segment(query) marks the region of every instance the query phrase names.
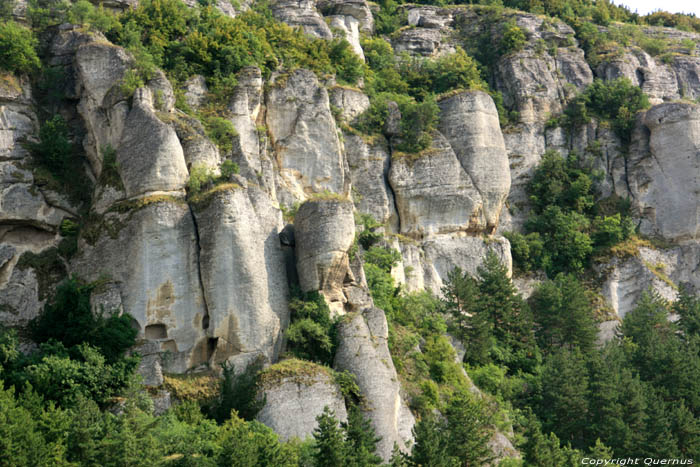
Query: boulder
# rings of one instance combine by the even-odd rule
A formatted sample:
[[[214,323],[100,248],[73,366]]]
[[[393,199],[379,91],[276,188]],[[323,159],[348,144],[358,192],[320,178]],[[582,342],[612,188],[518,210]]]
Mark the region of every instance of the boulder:
[[[299,209],[295,217],[295,249],[300,286],[303,291],[321,291],[333,311],[341,311],[347,300],[343,292],[343,284],[355,282],[349,263],[349,251],[355,236],[353,206],[349,200],[325,199],[306,201]]]
[[[265,404],[255,418],[274,430],[283,442],[294,438],[305,439],[311,437],[318,424],[315,418],[323,413],[325,406],[334,412],[336,420],[344,422],[348,419],[343,395],[328,368],[310,362],[292,359],[282,361],[264,370],[260,377],[258,397],[265,399]]]
[[[324,39],[328,39],[332,38],[332,34],[328,26],[315,8],[315,0],[273,0],[269,6],[273,16],[278,20],[287,24],[295,28],[299,27],[303,28],[304,32],[309,35]]]

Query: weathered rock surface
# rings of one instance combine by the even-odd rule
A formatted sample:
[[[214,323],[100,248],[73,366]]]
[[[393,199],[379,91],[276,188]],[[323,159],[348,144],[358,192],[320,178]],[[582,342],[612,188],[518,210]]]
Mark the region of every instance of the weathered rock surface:
[[[308,201],[301,206],[295,217],[295,249],[300,286],[303,291],[321,291],[332,309],[336,311],[342,310],[347,300],[342,289],[344,284],[354,282],[354,277],[350,268],[348,252],[354,240],[355,232],[354,228],[353,207],[351,201],[332,200],[316,200]]]
[[[328,93],[312,72],[305,70],[297,70],[286,76],[277,77],[266,99],[267,113],[266,118],[268,130],[279,170],[280,185],[277,191],[281,202],[290,205],[295,201],[305,199],[309,194],[326,191],[349,195],[349,179],[334,119],[330,109]]]
[[[270,3],[270,10],[275,18],[293,27],[301,27],[306,34],[325,39],[330,39],[332,36],[330,29],[316,9],[315,0],[275,0]]]
[[[202,208],[195,206],[195,214],[199,236],[199,259],[204,297],[207,308],[207,321],[203,325],[209,340],[212,361],[217,363],[227,360],[242,370],[253,358],[262,357],[263,362],[270,363],[276,359],[281,346],[281,335],[289,320],[287,281],[284,256],[278,235],[283,226],[280,212],[261,189],[250,186],[248,188],[236,187],[219,191]]]
[[[602,286],[602,292],[620,319],[633,309],[643,292],[654,291],[667,300],[672,301],[676,299],[678,286],[683,285],[695,291],[700,290],[700,277],[698,273],[700,262],[700,245],[693,242],[663,250],[657,250],[645,247],[640,248],[637,256],[622,260],[614,259],[605,267],[604,272],[606,279]]]
[[[511,182],[507,155],[504,142],[500,128],[497,110],[490,96],[483,92],[465,92],[439,101],[440,111],[439,129],[449,142],[462,166],[469,176],[482,198],[482,209],[487,231],[492,233],[498,224],[500,213],[509,191]]]
[[[117,150],[117,160],[119,171],[129,197],[143,194],[154,191],[168,191],[183,190],[188,174],[183,151],[174,129],[160,120],[155,113],[151,91],[146,88],[139,88],[133,98],[133,104],[125,122],[122,137]]]
[[[350,170],[350,176],[352,183],[355,206],[359,212],[372,215],[374,219],[381,223],[387,223],[393,230],[398,230],[398,217],[394,203],[394,197],[387,181],[390,163],[390,154],[386,140],[382,136],[371,142],[365,142],[361,136],[346,132],[344,133],[346,152],[346,156]]]
[[[355,376],[366,402],[366,412],[377,435],[382,437],[377,446],[377,453],[387,462],[390,457],[395,442],[403,450],[408,449],[413,440],[408,435],[415,422],[413,416],[405,407],[405,403],[401,398],[399,381],[388,348],[388,328],[384,312],[377,308],[368,308],[362,312],[348,315],[338,328],[339,344],[335,358],[334,369],[351,371]]]
[[[400,220],[400,228],[402,234],[417,238],[433,234],[460,231],[480,231],[486,227],[486,221],[483,214],[483,199],[468,173],[464,169],[445,137],[435,131],[431,148],[416,156],[393,157],[389,174],[389,181],[395,196],[396,205]]]
[[[642,233],[660,235],[671,240],[698,239],[700,232],[700,106],[686,103],[670,103],[656,106],[649,110],[644,118],[644,124],[648,130],[648,152],[644,151],[643,142],[635,148],[627,164],[627,178],[633,201],[646,221],[641,224]],[[646,139],[646,133],[636,134],[640,140]]]
[[[312,435],[318,424],[315,418],[322,414],[325,407],[333,411],[337,420],[344,422],[347,418],[345,403],[339,387],[326,369],[313,363],[297,361],[298,365],[303,365],[302,369],[297,368],[294,374],[289,374],[277,368],[282,368],[288,363],[283,361],[279,365],[275,365],[265,370],[261,378],[263,382],[262,388],[259,392],[259,397],[264,397],[266,402],[264,406],[258,414],[256,419],[271,428],[279,435],[281,440],[286,441],[295,437],[303,440]]]
[[[81,250],[73,265],[73,270],[86,280],[95,280],[101,277],[109,277],[119,290],[124,310],[138,322],[139,337],[159,343],[161,351],[168,352],[169,356],[163,363],[165,370],[180,373],[208,361],[205,325],[208,314],[200,282],[198,262],[197,232],[189,208],[181,201],[165,199],[141,207],[135,207],[122,213],[109,213],[95,229],[93,245],[81,241]]]
[[[370,107],[369,97],[359,90],[342,86],[335,86],[330,89],[329,97],[330,99],[330,105],[338,109],[342,118],[345,122],[352,122],[358,116]]]

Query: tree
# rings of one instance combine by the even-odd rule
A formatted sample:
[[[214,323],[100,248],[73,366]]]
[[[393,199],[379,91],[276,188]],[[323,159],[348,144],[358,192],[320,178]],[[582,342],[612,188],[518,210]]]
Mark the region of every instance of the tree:
[[[559,438],[577,447],[586,445],[586,433],[588,428],[589,412],[588,398],[589,394],[589,379],[584,357],[578,349],[570,351],[564,347],[552,353],[546,360],[542,376],[542,400],[539,411],[545,432],[552,431],[556,433]]]
[[[480,466],[493,460],[493,454],[488,446],[488,442],[493,434],[492,425],[492,418],[483,400],[466,390],[460,390],[450,400],[445,410],[445,416],[447,420],[446,430],[448,453],[458,460],[458,465],[465,467]]]
[[[433,414],[428,414],[416,423],[413,429],[413,433],[415,442],[413,446],[411,454],[408,458],[410,465],[414,466],[437,467],[452,467],[455,465],[447,451],[448,449],[447,440],[445,435],[446,429],[446,421]]]
[[[689,289],[682,285],[679,291],[678,298],[673,307],[673,311],[679,315],[678,325],[686,336],[700,336],[700,297],[691,293]]]
[[[536,334],[540,348],[550,350],[556,347],[566,346],[570,349],[577,347],[584,353],[590,352],[593,348],[596,340],[597,330],[594,320],[590,301],[583,286],[573,275],[560,273],[555,279],[544,282],[538,287],[531,299],[531,304],[537,325]]]
[[[537,351],[534,338],[532,317],[531,312],[527,304],[522,298],[508,276],[508,271],[494,252],[489,251],[484,262],[477,270],[477,278],[478,297],[476,305],[477,313],[484,313],[491,323],[497,345],[501,347],[498,359],[510,367],[526,367],[532,363],[532,358]]]
[[[317,417],[318,427],[314,430],[313,435],[315,442],[315,450],[314,455],[315,465],[319,467],[334,467],[346,465],[350,454],[347,449],[344,430],[340,427],[333,411],[325,406],[323,413]]]
[[[341,423],[341,428],[346,432],[346,447],[348,454],[348,460],[347,465],[353,467],[377,466],[382,464],[382,459],[376,453],[376,447],[381,438],[377,436],[369,420],[365,417],[360,409],[357,405],[352,405],[348,413],[348,421]]]
[[[450,315],[450,328],[465,346],[466,350],[464,361],[474,364],[484,364],[488,362],[491,345],[492,327],[488,313],[477,310],[478,292],[476,280],[467,273],[462,271],[460,267],[455,267],[449,274],[441,290],[443,295],[441,302],[443,311]]]
[[[31,31],[13,21],[0,22],[0,69],[12,73],[30,73],[36,70],[40,67],[40,61],[35,50],[38,44],[38,42]]]

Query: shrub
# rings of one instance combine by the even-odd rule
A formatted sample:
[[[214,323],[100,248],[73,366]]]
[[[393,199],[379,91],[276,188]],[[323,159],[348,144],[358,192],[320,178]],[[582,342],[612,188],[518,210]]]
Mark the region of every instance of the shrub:
[[[38,42],[30,30],[12,21],[0,23],[0,69],[4,70],[11,73],[30,73],[35,71],[39,68],[41,64],[36,52]]]
[[[297,357],[329,365],[332,364],[336,343],[336,323],[331,317],[329,308],[321,294],[317,292],[312,292],[304,294],[296,291],[295,296],[290,302],[291,318],[291,323],[286,332],[290,350]]]
[[[222,364],[223,378],[220,382],[220,398],[205,411],[220,424],[230,418],[232,410],[236,411],[242,418],[249,421],[255,419],[256,414],[265,406],[265,399],[257,399],[257,387],[259,374],[262,368],[262,361],[256,361],[248,366],[241,374],[236,375],[233,366],[226,363]]]
[[[402,259],[400,252],[394,249],[374,246],[365,252],[364,259],[367,263],[373,264],[377,266],[385,272],[390,272],[393,267]]]
[[[220,170],[221,172],[221,177],[225,179],[230,179],[231,175],[238,174],[240,169],[237,163],[236,163],[228,159],[221,164]]]
[[[514,20],[504,24],[502,30],[502,37],[499,44],[501,54],[505,55],[511,53],[519,51],[524,47],[527,42],[527,38],[524,31],[519,27],[517,25]]]
[[[217,144],[222,153],[227,154],[233,149],[233,138],[237,136],[238,134],[232,122],[224,118],[216,116],[210,116],[202,119],[208,137]]]
[[[111,312],[105,313],[104,309],[97,315],[93,314],[90,304],[90,296],[95,287],[95,284],[83,284],[74,276],[57,287],[55,296],[46,304],[42,313],[30,322],[29,328],[34,340],[39,343],[55,340],[69,348],[84,343],[94,346],[104,355],[108,362],[114,362],[120,359],[126,350],[134,345],[137,332],[131,325],[132,319],[129,315],[121,315]]]
[[[187,184],[188,192],[191,195],[196,195],[207,185],[214,182],[215,178],[216,178],[212,169],[204,165],[196,164],[190,169],[190,173]]]
[[[29,143],[29,148],[37,159],[50,170],[53,174],[59,178],[63,178],[70,166],[73,153],[73,146],[69,138],[69,134],[68,127],[64,119],[60,115],[56,115],[51,119],[46,121],[41,127],[39,133],[39,143]]]

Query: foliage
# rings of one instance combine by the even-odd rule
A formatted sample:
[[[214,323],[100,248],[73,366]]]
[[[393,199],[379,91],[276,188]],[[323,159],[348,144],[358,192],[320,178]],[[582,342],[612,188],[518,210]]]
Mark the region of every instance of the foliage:
[[[550,351],[557,347],[578,348],[583,352],[590,352],[593,348],[596,339],[597,331],[592,312],[593,308],[583,286],[573,275],[559,274],[554,280],[550,280],[540,284],[531,299],[531,304],[537,324],[536,333],[540,348],[546,351]]]
[[[83,343],[87,343],[97,348],[104,355],[108,362],[118,361],[129,347],[133,346],[137,332],[132,326],[130,316],[103,310],[98,314],[94,314],[90,305],[90,296],[97,284],[82,284],[76,277],[67,280],[57,288],[55,297],[45,305],[43,312],[30,323],[30,329],[34,340],[38,343],[42,343],[54,340],[69,348]]]
[[[71,163],[73,156],[73,145],[70,139],[68,126],[63,118],[59,115],[55,115],[54,117],[44,123],[41,127],[39,133],[39,143],[30,143],[29,147],[35,157],[50,170],[53,174],[59,178],[63,178],[72,167]]]
[[[557,151],[546,151],[527,187],[532,210],[526,224],[527,234],[510,233],[506,235],[512,243],[512,253],[517,267],[524,271],[540,268],[552,275],[562,272],[579,272],[585,268],[593,252],[607,250],[628,239],[634,233],[634,224],[625,214],[625,203],[596,203],[596,194],[593,187],[597,176],[585,159],[571,153],[565,160]]]
[[[219,148],[224,155],[230,153],[233,147],[233,138],[237,136],[238,134],[231,121],[221,117],[215,116],[210,116],[202,119],[207,135]]]
[[[376,436],[373,428],[358,407],[351,407],[348,416],[348,421],[339,424],[334,412],[325,406],[323,413],[316,418],[318,425],[313,434],[315,442],[313,458],[315,467],[333,467],[341,465],[347,465],[355,467],[372,466],[381,466],[381,458],[375,454],[376,444],[381,439]]]
[[[364,255],[364,259],[367,263],[375,265],[386,272],[391,272],[391,270],[401,259],[401,253],[397,250],[383,247],[373,246],[366,251]]]
[[[13,21],[0,22],[0,70],[19,74],[30,73],[37,70],[40,66],[40,62],[36,50],[38,42],[31,31]]]
[[[266,400],[257,398],[257,388],[259,374],[262,368],[262,361],[257,361],[247,366],[244,371],[236,376],[233,365],[225,363],[221,364],[223,376],[220,382],[220,396],[213,405],[205,410],[215,420],[220,424],[225,422],[234,410],[243,420],[252,421],[265,404]]]
[[[636,120],[637,113],[649,107],[649,100],[639,87],[635,86],[626,78],[620,78],[613,80],[605,81],[598,79],[594,80],[592,84],[570,104],[565,113],[565,127],[574,128],[590,121],[590,117],[594,116],[603,121],[610,122],[611,126],[624,145],[628,145],[631,140],[631,136]]]
[[[502,36],[500,42],[500,52],[504,55],[518,51],[523,48],[527,41],[525,33],[520,27],[519,28],[513,19],[502,26]]]
[[[332,365],[336,344],[336,322],[331,318],[330,311],[322,295],[318,292],[302,293],[297,289],[289,305],[291,312],[291,323],[286,332],[290,351],[297,357],[328,365]]]

